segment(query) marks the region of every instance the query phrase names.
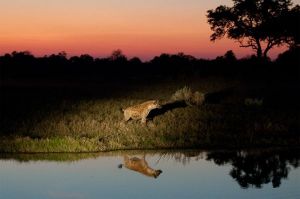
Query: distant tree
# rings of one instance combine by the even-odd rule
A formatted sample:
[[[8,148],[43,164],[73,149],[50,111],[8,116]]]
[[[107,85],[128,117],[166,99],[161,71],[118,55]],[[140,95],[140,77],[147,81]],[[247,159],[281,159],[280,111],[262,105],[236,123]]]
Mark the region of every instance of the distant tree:
[[[81,61],[87,64],[92,64],[94,62],[94,58],[91,56],[87,54],[84,54],[80,56]]]
[[[218,56],[217,55],[216,60],[221,61],[232,62],[237,61],[237,59],[233,51],[232,50],[228,50],[223,56]]]
[[[53,54],[48,57],[50,59],[48,60],[55,61],[66,61],[67,59],[67,53],[64,51],[62,51],[57,54]]]
[[[295,46],[280,54],[279,54],[277,59],[276,60],[277,63],[283,64],[292,67],[290,66],[296,65],[298,68],[299,70],[300,62],[300,47]]]
[[[192,55],[187,55],[182,52],[179,52],[176,56],[182,59],[184,59],[188,61],[195,61],[196,60],[195,57],[191,56]]]
[[[231,50],[227,51],[224,55],[224,59],[231,62],[237,61],[237,59],[233,51]]]
[[[142,60],[141,62],[140,58],[136,57],[134,57],[130,59],[129,62],[134,65],[138,65],[142,64]]]
[[[275,46],[289,45],[299,39],[297,32],[299,33],[298,25],[299,19],[290,19],[294,16],[299,16],[299,7],[298,5],[291,9],[292,4],[291,0],[233,0],[234,6],[230,7],[222,5],[213,10],[208,10],[207,18],[213,32],[210,38],[214,41],[222,38],[226,35],[230,39],[236,40],[240,43],[240,47],[249,47],[256,51],[257,58],[266,58],[269,51],[271,49]]]
[[[51,72],[48,73],[53,73],[53,74],[57,73],[67,72],[62,69],[64,68],[69,64],[69,60],[67,58],[67,53],[63,51],[62,51],[57,54],[53,54],[48,57],[47,60],[47,64],[51,71]]]
[[[13,51],[12,54],[13,57],[27,57],[25,56],[29,57],[33,57],[33,56],[30,51],[24,51],[16,52],[18,51]]]
[[[71,57],[69,60],[70,63],[72,64],[85,66],[88,65],[92,65],[94,62],[94,58],[91,56],[87,54],[84,54],[80,56],[81,57],[75,56]]]
[[[77,56],[72,56],[72,58],[71,56],[69,60],[71,64],[77,64],[79,62],[80,58]]]
[[[33,62],[35,58],[31,53],[32,52],[27,51],[23,51],[17,52],[15,51],[11,53],[11,56],[14,63],[15,64],[25,65]]]
[[[123,54],[122,50],[118,49],[114,51],[113,51],[111,56],[110,57],[111,60],[114,61],[127,61],[127,57]]]
[[[62,51],[58,53],[58,57],[59,56],[63,58],[66,58],[67,57],[67,53],[64,51]]]

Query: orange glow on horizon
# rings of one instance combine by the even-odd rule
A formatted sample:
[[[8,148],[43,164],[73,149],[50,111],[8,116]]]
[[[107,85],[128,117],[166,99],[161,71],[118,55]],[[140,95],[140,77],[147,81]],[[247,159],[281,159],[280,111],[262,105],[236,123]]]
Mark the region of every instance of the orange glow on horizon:
[[[89,54],[96,57],[101,57],[110,55],[113,50],[120,49],[129,57],[138,56],[144,60],[148,60],[163,53],[174,53],[183,52],[199,58],[214,58],[217,56],[222,55],[228,50],[232,49],[238,57],[249,55],[254,53],[249,49],[240,49],[238,44],[225,39],[212,43],[209,39],[211,32],[209,26],[206,22],[206,11],[216,7],[221,4],[230,4],[231,1],[227,0],[215,2],[208,1],[188,0],[157,0],[142,2],[139,0],[105,0],[101,1],[93,0],[72,0],[72,4],[67,0],[54,0],[50,1],[28,0],[4,0],[0,2],[0,54],[9,53],[13,51],[22,51],[27,50],[38,56],[48,55],[62,51],[66,51],[69,56],[84,54]],[[272,50],[270,55],[273,59],[278,53],[283,51],[283,48]]]

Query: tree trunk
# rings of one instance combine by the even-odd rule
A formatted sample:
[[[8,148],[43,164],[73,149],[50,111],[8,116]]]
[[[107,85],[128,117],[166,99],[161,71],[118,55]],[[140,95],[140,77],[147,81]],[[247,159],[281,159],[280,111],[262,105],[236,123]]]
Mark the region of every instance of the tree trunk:
[[[262,58],[262,50],[263,49],[259,48],[257,50],[257,58],[260,58],[258,59]]]
[[[258,59],[262,58],[262,49],[261,45],[258,38],[257,40],[256,38],[257,48],[257,58],[260,58]]]
[[[269,56],[267,56],[269,51],[272,47],[272,45],[268,45],[264,51],[263,56],[266,60],[267,57]]]
[[[263,58],[266,59],[268,57],[267,54],[269,50],[265,50],[263,54]]]

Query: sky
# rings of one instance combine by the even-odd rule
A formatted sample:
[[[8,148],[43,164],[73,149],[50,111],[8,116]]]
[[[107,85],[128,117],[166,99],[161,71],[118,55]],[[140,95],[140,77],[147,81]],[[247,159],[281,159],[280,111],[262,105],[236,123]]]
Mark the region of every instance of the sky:
[[[199,58],[213,58],[223,54],[228,50],[232,49],[239,58],[253,54],[251,49],[240,48],[237,42],[226,39],[211,42],[209,38],[211,31],[206,18],[206,11],[215,8],[220,5],[232,5],[232,1],[228,0],[134,0],[0,0],[0,54],[27,50],[37,56],[47,55],[64,51],[70,56],[84,54],[89,54],[96,57],[104,57],[110,55],[113,50],[120,49],[129,57],[138,56],[144,60],[148,60],[162,53],[174,53],[183,52]],[[269,55],[274,58],[285,49],[273,49]],[[294,3],[300,4],[300,0],[293,0]]]

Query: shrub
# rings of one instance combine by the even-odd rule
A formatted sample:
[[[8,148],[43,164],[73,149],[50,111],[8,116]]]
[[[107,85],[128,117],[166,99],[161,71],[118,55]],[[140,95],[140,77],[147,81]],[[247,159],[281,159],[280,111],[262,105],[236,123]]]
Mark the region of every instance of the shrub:
[[[190,103],[193,96],[193,92],[192,92],[191,88],[190,88],[186,86],[183,88],[178,90],[171,96],[171,100],[174,101],[184,101],[189,104]]]
[[[191,101],[193,102],[191,103],[198,106],[203,104],[205,100],[205,94],[198,91],[196,91],[193,95]]]
[[[171,101],[185,101],[186,104],[191,105],[202,105],[204,103],[205,99],[205,94],[198,91],[197,91],[193,93],[190,87],[185,86],[185,87],[176,91],[171,97]]]

